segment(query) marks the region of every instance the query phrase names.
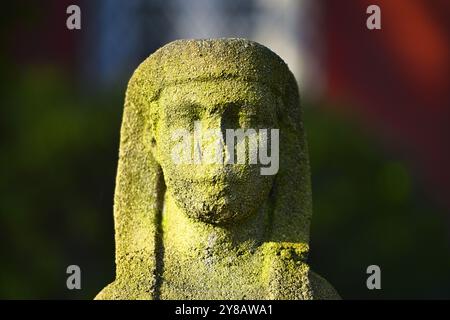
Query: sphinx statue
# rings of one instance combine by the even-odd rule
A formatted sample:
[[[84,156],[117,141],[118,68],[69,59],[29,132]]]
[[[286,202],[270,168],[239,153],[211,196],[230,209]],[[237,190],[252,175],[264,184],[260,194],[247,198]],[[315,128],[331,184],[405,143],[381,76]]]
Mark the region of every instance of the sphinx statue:
[[[312,209],[309,164],[297,84],[295,78],[281,58],[263,45],[244,39],[213,39],[209,40],[178,40],[164,46],[147,58],[135,71],[128,84],[121,130],[119,159],[114,202],[116,257],[116,279],[97,295],[95,299],[339,299],[338,295],[330,284],[311,270],[307,263],[310,221]],[[200,122],[204,128],[263,128],[279,130],[279,168],[275,174],[261,175],[261,164],[204,163],[200,162],[176,163],[172,156],[175,142],[171,133],[175,128],[187,128],[193,130],[194,122]]]

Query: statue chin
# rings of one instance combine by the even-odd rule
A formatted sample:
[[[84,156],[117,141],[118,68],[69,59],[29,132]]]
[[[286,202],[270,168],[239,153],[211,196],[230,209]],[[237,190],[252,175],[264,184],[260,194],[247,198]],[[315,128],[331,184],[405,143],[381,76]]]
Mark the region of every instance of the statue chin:
[[[208,197],[203,196],[201,197],[190,197],[187,199],[183,196],[178,195],[174,195],[175,202],[180,209],[191,219],[205,223],[217,225],[224,225],[237,223],[253,214],[256,210],[255,205],[244,204],[241,200],[243,199],[230,199],[230,196],[216,195],[212,194]]]
[[[177,206],[190,218],[199,221],[210,224],[219,225],[226,225],[235,224],[249,217],[258,211],[259,207],[263,204],[268,197],[274,181],[274,176],[262,176],[256,173],[256,170],[246,171],[242,172],[243,176],[238,176],[233,170],[227,174],[215,175],[204,175],[200,177],[188,173],[183,176],[172,174],[171,170],[166,170],[166,180],[167,190]]]
[[[206,186],[204,185],[198,186],[191,184],[189,188],[181,186],[169,189],[170,194],[173,198],[177,206],[191,219],[209,224],[220,225],[234,224],[249,217],[257,211],[259,207],[267,197],[270,189],[264,190],[250,190],[247,188],[247,193],[233,193],[229,191],[242,188],[231,186],[219,187],[211,185]],[[202,192],[206,187],[209,192]]]
[[[242,220],[251,215],[251,214],[247,213],[235,212],[227,208],[219,208],[221,209],[204,210],[190,211],[186,211],[186,214],[191,218],[197,221],[209,224],[222,226],[231,225]]]

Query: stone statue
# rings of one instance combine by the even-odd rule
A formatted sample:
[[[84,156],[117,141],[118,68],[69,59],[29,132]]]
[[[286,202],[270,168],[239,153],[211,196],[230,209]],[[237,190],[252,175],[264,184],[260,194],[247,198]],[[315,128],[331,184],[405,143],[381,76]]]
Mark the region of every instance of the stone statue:
[[[339,299],[338,295],[328,282],[310,270],[307,261],[311,210],[310,172],[297,85],[286,64],[274,53],[260,44],[245,39],[215,39],[211,40],[181,40],[170,43],[158,50],[143,62],[134,73],[127,88],[121,133],[119,161],[114,204],[116,255],[116,280],[101,291],[95,299]],[[261,175],[260,164],[233,164],[175,163],[171,154],[175,143],[171,138],[172,130],[179,127],[192,128],[196,120],[206,127],[232,128],[279,128],[279,171],[273,175]]]

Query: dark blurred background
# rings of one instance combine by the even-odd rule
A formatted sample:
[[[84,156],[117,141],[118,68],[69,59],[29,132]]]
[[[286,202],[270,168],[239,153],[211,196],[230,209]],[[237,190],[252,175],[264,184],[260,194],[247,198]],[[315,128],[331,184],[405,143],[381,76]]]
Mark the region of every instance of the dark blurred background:
[[[0,137],[0,299],[89,299],[114,278],[113,194],[124,93],[132,72],[145,57],[169,41],[180,38],[241,37],[258,41],[278,53],[289,65],[298,79],[302,97],[311,158],[314,211],[311,232],[311,267],[335,286],[343,298],[365,299],[390,298],[450,298],[450,93],[449,39],[450,27],[450,2],[443,0],[347,0],[343,1],[289,0],[278,1],[134,0],[60,1],[10,1],[2,4],[0,55],[1,82]],[[382,30],[369,31],[366,27],[366,7],[377,3],[381,9]],[[82,269],[82,290],[66,289],[66,267],[74,263]],[[81,7],[81,30],[68,30],[66,8],[73,3]],[[371,263],[381,267],[381,290],[368,290],[366,269]]]

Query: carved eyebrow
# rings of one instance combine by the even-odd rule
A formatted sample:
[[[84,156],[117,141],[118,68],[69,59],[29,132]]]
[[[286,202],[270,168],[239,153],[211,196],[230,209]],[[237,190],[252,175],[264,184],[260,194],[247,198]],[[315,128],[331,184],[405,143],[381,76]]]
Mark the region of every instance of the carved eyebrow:
[[[221,105],[215,107],[234,107],[248,109],[254,108],[254,107],[259,105],[259,102],[248,99],[244,99],[238,98],[240,99],[230,99],[230,100],[220,104]]]
[[[159,109],[162,113],[163,117],[171,121],[178,118],[186,118],[186,117],[190,118],[195,119],[199,117],[199,112],[201,111],[201,107],[199,104],[189,101],[173,102],[173,101]]]
[[[200,103],[187,99],[189,100],[175,101],[171,101],[164,107],[174,112],[176,112],[182,110],[194,109],[196,111],[200,110],[202,107]]]

